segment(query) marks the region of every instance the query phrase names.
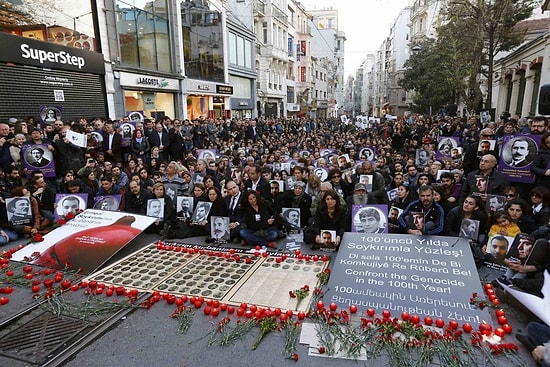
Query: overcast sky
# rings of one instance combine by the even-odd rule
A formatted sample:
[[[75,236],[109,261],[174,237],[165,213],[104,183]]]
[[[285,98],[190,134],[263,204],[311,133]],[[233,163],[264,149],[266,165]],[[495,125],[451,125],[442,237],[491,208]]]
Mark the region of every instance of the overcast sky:
[[[299,0],[309,10],[318,10],[330,8],[338,10],[338,16],[339,30],[344,31],[347,39],[345,45],[345,77],[351,74],[355,75],[356,70],[359,66],[367,53],[373,52],[379,48],[383,41],[389,34],[390,28],[399,13],[404,7],[413,3],[413,0],[342,0],[338,1],[330,0]]]

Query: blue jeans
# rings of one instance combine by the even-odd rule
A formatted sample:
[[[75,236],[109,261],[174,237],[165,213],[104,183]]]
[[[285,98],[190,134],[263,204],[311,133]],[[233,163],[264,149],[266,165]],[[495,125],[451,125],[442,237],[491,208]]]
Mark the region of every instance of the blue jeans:
[[[7,240],[5,236],[1,235],[0,236],[0,245],[3,245],[8,243],[9,242],[14,241],[18,239],[19,238],[17,233],[11,230],[4,229],[3,232],[9,237],[9,241]]]
[[[265,237],[260,237],[254,234],[256,231],[246,228],[240,230],[239,234],[242,239],[246,241],[249,245],[253,246],[260,245],[264,245],[269,242],[273,242],[278,238],[278,234],[276,230],[268,230]]]

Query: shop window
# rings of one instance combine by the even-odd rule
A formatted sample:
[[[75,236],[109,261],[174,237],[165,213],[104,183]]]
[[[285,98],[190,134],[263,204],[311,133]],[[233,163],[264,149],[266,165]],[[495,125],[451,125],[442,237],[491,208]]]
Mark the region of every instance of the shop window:
[[[170,48],[169,26],[165,11],[161,9],[166,9],[166,0],[155,1],[155,6],[148,5],[141,9],[121,1],[116,1],[117,11],[117,28],[119,35],[121,58],[121,64],[128,65],[148,69],[168,72],[172,72],[172,66]]]
[[[224,82],[224,69],[223,38],[216,35],[222,35],[224,31],[221,20],[221,14],[214,8],[211,9],[206,6],[197,6],[195,2],[181,1],[181,10],[184,56],[184,61],[186,73],[189,78],[213,81],[216,82]],[[245,63],[244,59],[246,52],[242,52],[243,41],[235,38],[235,49],[230,49],[229,53],[234,55],[230,56],[230,60],[236,60],[237,64]]]

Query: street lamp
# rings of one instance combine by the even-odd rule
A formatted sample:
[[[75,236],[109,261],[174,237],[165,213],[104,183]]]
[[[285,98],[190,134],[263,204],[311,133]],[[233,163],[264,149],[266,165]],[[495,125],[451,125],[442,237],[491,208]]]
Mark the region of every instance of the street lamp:
[[[85,13],[72,18],[73,20],[73,36],[80,36],[80,34],[81,33],[77,32],[76,25],[76,20],[81,18],[92,13],[92,11]]]

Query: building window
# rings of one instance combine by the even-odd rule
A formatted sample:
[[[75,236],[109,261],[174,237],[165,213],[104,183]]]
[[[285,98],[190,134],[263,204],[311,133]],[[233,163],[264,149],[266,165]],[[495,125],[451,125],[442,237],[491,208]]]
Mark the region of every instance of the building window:
[[[221,14],[215,9],[210,9],[207,7],[197,7],[194,2],[183,1],[181,4],[181,10],[184,60],[186,73],[189,78],[221,82],[225,82],[224,71],[224,52],[223,37],[219,36],[223,34],[224,30],[222,27]],[[244,63],[244,52],[236,52],[232,57],[238,63]],[[243,40],[234,38],[237,49],[243,48]]]
[[[516,113],[518,116],[522,116],[523,103],[524,99],[526,83],[525,73],[523,72],[521,75],[519,82],[518,97],[516,107]]]
[[[288,40],[288,55],[289,57],[293,57],[294,47],[294,42],[293,37],[289,35]]]
[[[306,82],[306,67],[300,67],[300,82]]]
[[[533,86],[531,98],[531,103],[529,113],[530,116],[535,116],[536,114],[536,110],[538,95],[539,90],[540,86],[541,73],[541,69],[542,68],[538,67],[535,72]]]
[[[172,72],[172,64],[170,50],[169,26],[165,10],[167,5],[165,0],[155,2],[152,6],[150,2],[141,9],[121,1],[116,1],[117,13],[117,28],[119,36],[121,60],[122,64],[148,69],[168,72]]]

